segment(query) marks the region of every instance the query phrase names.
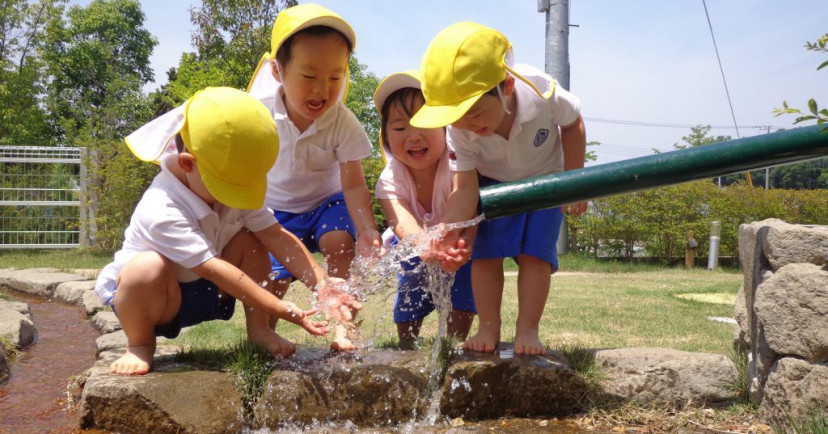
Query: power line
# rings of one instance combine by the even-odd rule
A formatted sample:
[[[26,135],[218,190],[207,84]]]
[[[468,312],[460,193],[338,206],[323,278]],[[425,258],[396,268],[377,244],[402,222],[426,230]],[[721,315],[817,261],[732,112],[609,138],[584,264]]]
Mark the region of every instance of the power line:
[[[728,102],[736,133],[737,138],[740,138],[740,136],[731,99],[722,65],[714,34],[708,11],[705,0],[702,0],[707,21],[713,43],[715,52],[723,82]]]
[[[710,125],[702,123],[690,124],[668,123],[646,122],[602,118],[584,117],[584,119],[592,122],[618,124],[625,125],[654,127],[677,128],[687,129],[699,126],[699,125],[708,126],[712,129],[738,129],[740,126],[728,125]],[[770,132],[771,129],[776,130],[783,129],[780,127],[765,125],[758,125],[756,126],[741,126],[743,128],[748,128],[764,130]]]

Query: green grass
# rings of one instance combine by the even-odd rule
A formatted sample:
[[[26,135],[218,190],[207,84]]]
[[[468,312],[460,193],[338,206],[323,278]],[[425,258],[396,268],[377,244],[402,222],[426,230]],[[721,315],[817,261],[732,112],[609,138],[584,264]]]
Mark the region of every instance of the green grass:
[[[61,270],[84,269],[100,269],[113,260],[113,253],[103,253],[80,249],[61,249],[59,250],[0,250],[0,268],[24,269],[31,268],[57,268]]]
[[[732,317],[733,305],[698,301],[707,298],[718,299],[735,297],[743,278],[737,270],[721,268],[713,271],[698,268],[691,270],[599,260],[586,256],[568,254],[561,256],[561,273],[552,276],[551,288],[541,324],[541,339],[550,347],[600,348],[650,346],[727,354],[732,342],[732,325],[707,320],[709,316]],[[79,250],[42,251],[16,251],[0,252],[0,268],[56,267],[61,269],[84,268],[100,268],[111,260],[111,256]],[[391,318],[394,293],[393,287],[375,291],[365,303],[365,308],[360,314],[361,321],[360,334],[367,344],[388,346],[396,340],[396,328]],[[241,303],[237,303],[237,313],[229,322],[215,321],[197,326],[174,341],[196,348],[212,348],[244,339],[246,335]],[[502,312],[503,320],[502,335],[503,341],[511,341],[514,335],[514,323],[517,313],[516,277],[510,275],[505,278]],[[283,321],[276,327],[279,333],[301,345],[328,347],[331,337],[315,338],[294,325]],[[303,307],[310,307],[311,299],[303,284],[296,282],[285,297]],[[421,337],[436,335],[436,315],[429,315],[422,326]]]

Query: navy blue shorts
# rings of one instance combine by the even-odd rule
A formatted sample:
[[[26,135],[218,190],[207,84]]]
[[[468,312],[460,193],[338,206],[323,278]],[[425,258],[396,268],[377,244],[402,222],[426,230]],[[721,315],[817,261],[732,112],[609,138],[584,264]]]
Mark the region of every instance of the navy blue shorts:
[[[342,230],[350,233],[356,240],[356,232],[345,202],[343,193],[339,192],[329,197],[313,210],[300,214],[278,211],[274,211],[274,216],[281,225],[300,239],[310,252],[319,252],[317,241],[326,233],[337,230]],[[271,254],[271,269],[275,276],[273,280],[293,278],[292,274]]]
[[[398,289],[394,303],[393,319],[395,323],[405,323],[423,319],[435,309],[431,294],[424,289],[430,284],[435,285],[427,281],[427,277],[423,270],[418,268],[421,263],[419,256],[400,263],[404,273],[398,275]],[[476,313],[471,284],[471,262],[468,262],[455,273],[455,279],[451,287],[451,292],[450,296],[452,309],[461,310]]]
[[[198,324],[202,322],[213,320],[228,320],[233,316],[236,299],[228,294],[220,294],[217,286],[212,282],[202,278],[193,282],[179,283],[181,291],[181,304],[177,316],[168,324],[155,326],[155,336],[163,336],[167,338],[174,338],[178,336],[182,328]]]
[[[557,242],[563,218],[563,213],[560,207],[535,211],[483,221],[479,224],[472,255],[472,259],[517,258],[521,253],[534,256],[551,264],[553,271],[558,270],[557,247]],[[483,177],[481,181],[481,186],[496,185],[498,181]]]

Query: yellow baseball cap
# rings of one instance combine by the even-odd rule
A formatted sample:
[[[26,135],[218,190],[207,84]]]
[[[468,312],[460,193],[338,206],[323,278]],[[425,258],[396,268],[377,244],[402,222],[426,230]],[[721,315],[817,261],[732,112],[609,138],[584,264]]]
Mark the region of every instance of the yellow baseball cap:
[[[332,28],[343,34],[349,40],[352,51],[356,46],[356,38],[355,33],[349,24],[339,15],[328,9],[313,3],[303,3],[283,10],[279,12],[272,28],[271,45],[271,52],[263,54],[247,87],[247,91],[257,96],[272,94],[272,87],[276,84],[270,72],[265,66],[275,59],[279,49],[289,37],[306,28],[319,25]],[[341,98],[344,102],[349,86],[349,72],[346,64],[345,83],[342,92]]]
[[[219,202],[230,207],[245,209],[257,209],[263,206],[267,187],[267,173],[275,162],[279,149],[279,141],[276,124],[268,109],[256,98],[243,91],[227,87],[212,87],[200,91],[188,100],[183,111],[184,122],[179,131],[188,152],[194,155],[202,179],[207,189]]]
[[[352,49],[356,47],[356,37],[352,28],[340,15],[314,3],[305,3],[285,9],[278,13],[272,31],[270,56],[274,59],[282,44],[291,36],[303,29],[318,25],[332,28],[343,34],[350,42]]]
[[[511,44],[503,34],[491,28],[472,22],[460,22],[448,26],[436,35],[424,54],[421,67],[422,77],[422,88],[426,103],[411,119],[411,125],[422,128],[435,128],[448,125],[460,119],[479,99],[483,95],[504,80],[508,72],[535,88],[524,78],[511,69]]]
[[[415,70],[408,70],[404,72],[398,72],[390,74],[381,81],[374,93],[373,97],[373,101],[375,108],[381,115],[383,107],[388,97],[396,91],[405,88],[412,88],[421,89],[420,72]],[[384,162],[387,163],[387,158],[382,129],[380,128],[379,134],[380,148],[381,154]]]

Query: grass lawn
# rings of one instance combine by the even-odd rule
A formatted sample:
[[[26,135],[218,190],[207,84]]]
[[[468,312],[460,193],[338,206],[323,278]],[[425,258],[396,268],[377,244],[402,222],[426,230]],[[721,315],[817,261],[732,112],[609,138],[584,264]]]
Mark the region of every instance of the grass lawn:
[[[541,325],[541,339],[551,348],[573,347],[598,348],[647,346],[727,354],[732,345],[734,325],[713,321],[708,317],[732,317],[734,300],[742,281],[742,275],[734,270],[720,271],[672,269],[645,266],[642,271],[614,272],[563,272],[553,276],[550,293]],[[391,287],[369,296],[362,312],[361,336],[367,345],[387,345],[396,343],[396,329],[391,318],[394,293]],[[237,306],[237,314],[228,323],[212,322],[198,326],[177,340],[182,344],[213,347],[244,336],[244,321],[241,306]],[[512,342],[517,311],[516,276],[507,272],[503,300],[502,340]],[[330,341],[325,337],[312,337],[295,325],[281,321],[276,330],[286,338],[303,345],[327,347]],[[286,297],[307,309],[311,304],[309,293],[302,283],[294,283]],[[436,313],[425,319],[421,333],[422,338],[433,338],[437,331]]]
[[[601,260],[571,254],[561,256],[561,273],[552,276],[550,293],[541,325],[541,339],[551,348],[570,347],[595,348],[651,346],[726,354],[732,346],[733,325],[709,320],[708,317],[733,317],[733,301],[742,281],[742,275],[738,270],[721,268],[715,271],[697,268],[693,270]],[[0,268],[16,268],[53,267],[65,270],[80,268],[101,268],[112,259],[112,255],[81,250],[57,250],[51,251],[19,250],[15,251],[0,251]],[[390,287],[375,292],[365,303],[360,331],[367,345],[388,345],[396,342],[396,330],[391,317],[394,292]],[[245,335],[243,313],[239,302],[236,315],[228,322],[211,322],[196,327],[178,339],[183,343],[215,347],[238,341]],[[517,311],[516,278],[512,272],[518,269],[512,260],[507,260],[502,312],[503,316],[502,340],[512,342]],[[313,338],[295,325],[282,321],[276,329],[280,334],[300,344],[327,347],[329,343],[326,337]],[[300,283],[294,283],[286,298],[306,308],[310,306],[309,291]],[[421,334],[423,338],[435,337],[437,328],[435,313],[425,320]]]

